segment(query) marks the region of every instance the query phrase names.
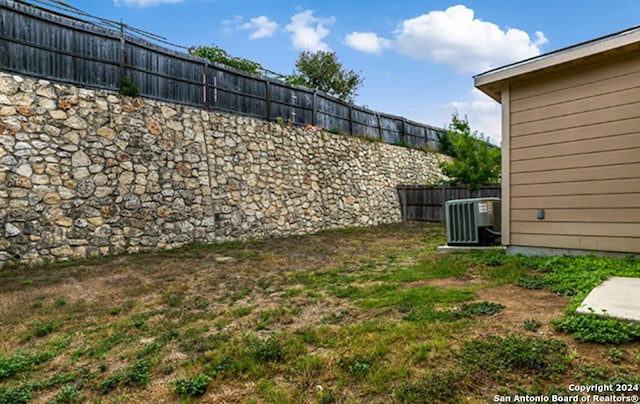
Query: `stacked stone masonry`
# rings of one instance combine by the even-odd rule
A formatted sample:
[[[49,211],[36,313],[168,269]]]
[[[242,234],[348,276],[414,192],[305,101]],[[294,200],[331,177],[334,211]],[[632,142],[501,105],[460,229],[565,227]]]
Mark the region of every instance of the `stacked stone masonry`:
[[[273,123],[145,99],[132,99],[107,91],[81,88],[0,73],[0,264],[10,261],[37,262],[171,248],[194,242],[204,243],[308,233],[324,229],[398,222],[402,216],[395,185],[402,183],[437,183],[442,179],[438,165],[439,155],[315,130],[287,127]]]

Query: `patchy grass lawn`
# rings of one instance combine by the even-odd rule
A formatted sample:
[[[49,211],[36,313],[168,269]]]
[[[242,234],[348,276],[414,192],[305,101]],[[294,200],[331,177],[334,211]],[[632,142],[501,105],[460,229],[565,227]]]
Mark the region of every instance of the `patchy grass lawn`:
[[[443,227],[422,223],[409,223],[371,228],[337,230],[305,236],[206,246],[191,246],[178,250],[36,267],[6,267],[0,271],[0,403],[151,402],[361,403],[430,403],[489,402],[497,395],[575,395],[569,385],[616,384],[640,387],[640,330],[634,325],[568,315],[590,287],[612,273],[640,276],[639,261],[586,258],[533,259],[508,257],[501,253],[439,255],[434,249],[444,243]]]

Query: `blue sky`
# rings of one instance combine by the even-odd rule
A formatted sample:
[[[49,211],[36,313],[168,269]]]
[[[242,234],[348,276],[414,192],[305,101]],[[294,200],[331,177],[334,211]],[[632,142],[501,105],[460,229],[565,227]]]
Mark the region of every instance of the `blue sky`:
[[[472,76],[488,69],[595,38],[640,24],[640,0],[540,0],[536,1],[506,0],[447,1],[425,0],[340,0],[311,1],[307,0],[66,0],[69,4],[94,15],[113,20],[165,37],[170,42],[186,46],[215,44],[233,55],[257,61],[267,69],[290,74],[301,51],[334,50],[344,67],[357,71],[366,79],[354,102],[374,110],[437,126],[446,126],[455,111],[468,118],[472,128],[489,136],[494,143],[500,143],[500,105],[474,89]]]

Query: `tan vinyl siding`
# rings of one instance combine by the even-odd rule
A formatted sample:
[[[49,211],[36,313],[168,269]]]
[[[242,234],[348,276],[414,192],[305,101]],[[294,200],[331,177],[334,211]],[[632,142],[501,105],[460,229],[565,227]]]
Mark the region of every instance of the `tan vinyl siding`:
[[[556,131],[544,132],[540,132],[527,136],[522,136],[512,139],[513,147],[520,148],[544,145],[554,145],[565,144],[580,140],[584,141],[589,139],[598,138],[607,138],[630,133],[636,133],[636,128],[640,127],[640,118],[635,118],[627,118],[611,121],[607,121],[587,126],[579,126],[572,128],[564,128],[562,134],[562,138],[558,138]]]
[[[546,72],[540,71],[534,79],[528,79],[519,86],[518,94],[512,94],[512,101],[518,101],[526,99],[539,100],[537,105],[551,105],[557,101],[545,101],[545,95],[568,94],[568,96],[559,96],[558,101],[578,99],[570,94],[576,94],[575,89],[590,87],[595,89],[600,88],[599,93],[607,93],[611,87],[616,88],[614,82],[618,81],[627,82],[627,86],[621,82],[621,88],[628,88],[632,87],[627,77],[632,77],[640,72],[637,68],[639,52],[636,50],[625,53],[621,57],[603,58],[599,61],[594,63],[577,60],[567,65],[551,68]],[[520,106],[514,106],[512,112],[521,110]],[[515,84],[516,78],[512,83]]]
[[[640,154],[640,148],[632,148],[630,149],[607,151],[598,151],[576,150],[576,154],[535,159],[519,160],[512,160],[512,164],[511,169],[513,173],[539,171],[544,168],[544,171],[555,170],[559,170],[571,168],[582,168],[598,166],[607,166],[613,163],[619,165],[637,162]]]
[[[514,173],[511,176],[512,185],[518,185],[558,183],[563,183],[579,181],[582,183],[585,177],[594,180],[608,180],[630,178],[636,178],[640,172],[640,161],[639,163],[621,164],[615,164],[604,166],[597,166],[558,170],[548,170]]]
[[[619,194],[623,195],[633,192],[640,193],[640,178],[630,178],[628,179],[591,180],[586,188],[584,181],[548,183],[538,183],[518,185],[512,185],[511,190],[512,197],[527,197],[577,195],[592,195],[595,189],[600,193],[605,194]]]
[[[542,106],[548,110],[555,105],[567,102],[575,101],[579,103],[586,99],[593,96],[614,94],[624,92],[633,92],[638,86],[633,83],[640,83],[640,72],[627,73],[606,79],[593,82],[581,83],[575,86],[571,86],[572,83],[565,82],[566,88],[554,91],[539,93],[544,84],[540,83],[536,89],[538,95],[531,96],[522,98],[522,92],[517,107],[513,112],[515,113],[536,108]],[[545,100],[552,93],[555,104],[546,104]],[[553,115],[560,115],[552,111],[549,112]]]
[[[640,52],[635,51],[605,62],[587,64],[577,61],[567,68],[538,75],[536,79],[524,78],[510,82],[510,181],[511,245],[640,253]],[[545,220],[536,220],[537,209],[545,209]]]
[[[585,195],[557,196],[543,196],[511,198],[511,204],[512,210],[524,209],[531,210],[531,221],[536,222],[535,209],[605,209],[628,208],[633,208],[637,207],[640,200],[640,193],[622,194],[599,194],[595,189],[593,194]]]
[[[635,237],[637,234],[638,223],[607,223],[599,222],[596,226],[591,222],[563,222],[540,221],[536,222],[514,222],[511,228],[512,234],[533,234],[546,235],[550,234],[559,235],[586,236],[621,237]]]
[[[515,125],[528,122],[535,123],[540,123],[540,120],[548,121],[552,119],[562,122],[561,118],[586,115],[592,112],[608,111],[616,107],[620,107],[630,105],[636,105],[640,99],[640,86],[635,88],[625,89],[587,96],[587,97],[564,101],[559,102],[553,105],[542,107],[528,109],[517,112],[512,112],[511,119],[511,123]],[[572,90],[592,93],[592,89],[588,87],[586,88],[578,88]],[[576,94],[577,97],[583,97],[585,94]],[[604,104],[608,107],[605,109],[601,108]],[[544,97],[549,98],[550,94]]]
[[[637,250],[626,250],[621,248],[629,243],[629,238],[621,237],[608,237],[594,236],[572,235],[558,235],[554,234],[540,235],[512,233],[511,245],[522,246],[531,246],[555,248],[611,252],[637,252]]]
[[[570,142],[555,143],[529,147],[522,147],[517,149],[512,153],[512,157],[519,160],[536,159],[557,156],[565,156],[586,151],[602,151],[626,149],[635,149],[640,148],[640,137],[635,133],[630,133],[626,134],[616,135],[610,134],[607,136],[590,139],[575,140]]]
[[[515,137],[529,135],[533,135],[548,132],[558,133],[560,131],[573,128],[587,127],[605,122],[626,120],[630,117],[635,117],[640,107],[640,100],[637,102],[630,104],[611,106],[604,106],[607,104],[600,104],[597,109],[565,115],[557,117],[551,117],[534,121],[530,121],[520,124],[512,124],[512,136]],[[595,108],[598,98],[592,100]]]
[[[550,209],[545,212],[545,220],[552,222],[577,222],[598,223],[603,222],[618,223],[640,223],[640,208],[587,208],[575,209]],[[530,221],[533,212],[526,209],[520,209],[512,213],[512,220],[519,222],[523,222]]]

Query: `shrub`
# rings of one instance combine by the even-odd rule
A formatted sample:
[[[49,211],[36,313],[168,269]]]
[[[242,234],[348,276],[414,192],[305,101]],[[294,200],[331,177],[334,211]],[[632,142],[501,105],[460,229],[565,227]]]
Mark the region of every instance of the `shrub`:
[[[122,95],[131,97],[136,98],[140,96],[140,90],[130,77],[126,76],[121,80],[120,90]]]
[[[213,62],[222,64],[254,74],[259,74],[264,69],[259,63],[240,57],[235,57],[231,55],[224,50],[216,46],[212,45],[213,46],[193,46],[188,49],[189,54],[205,58]]]

